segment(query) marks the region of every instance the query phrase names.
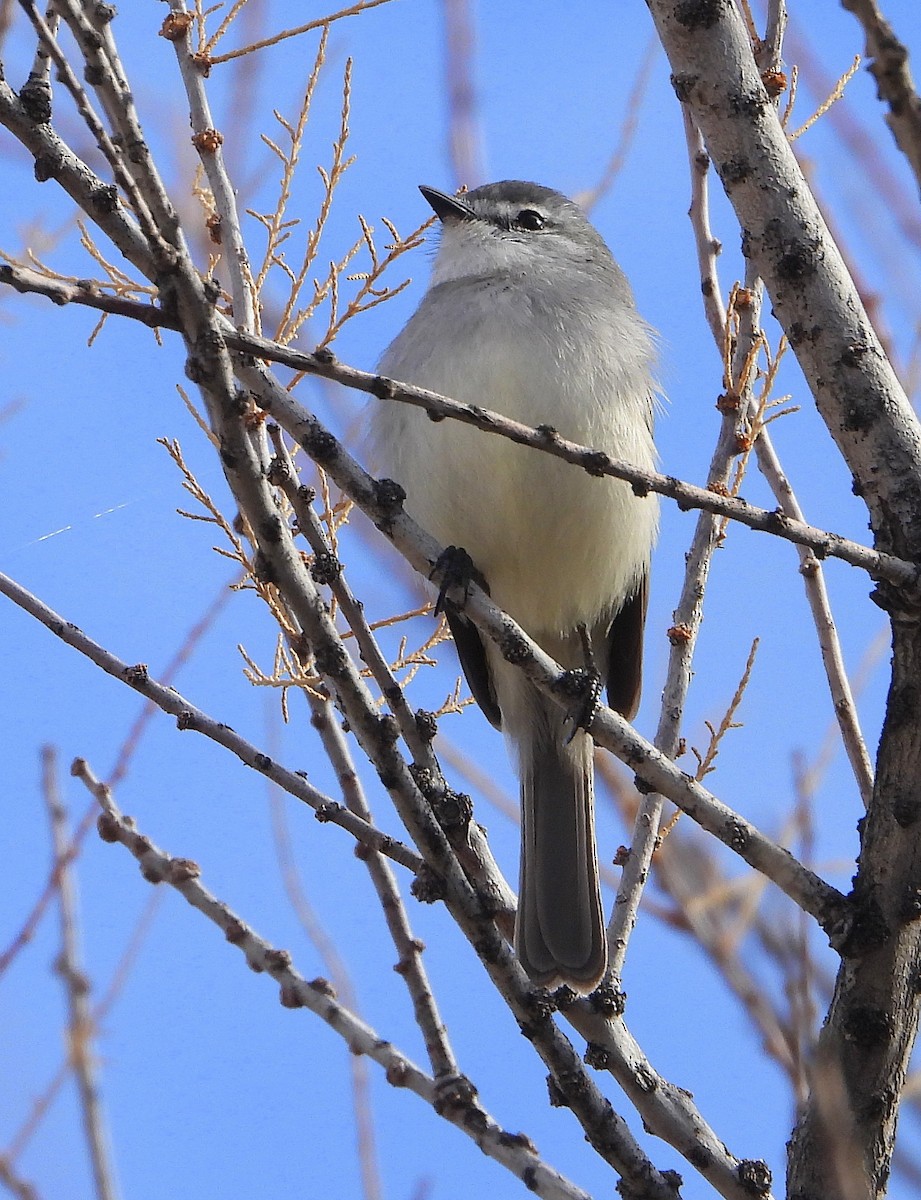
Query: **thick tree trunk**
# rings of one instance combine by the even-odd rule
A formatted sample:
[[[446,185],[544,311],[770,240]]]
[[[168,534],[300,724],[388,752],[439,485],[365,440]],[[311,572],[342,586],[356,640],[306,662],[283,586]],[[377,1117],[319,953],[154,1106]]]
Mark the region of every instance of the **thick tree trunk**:
[[[900,1097],[908,1059],[917,1030],[921,992],[921,624],[916,616],[895,615],[893,673],[880,749],[873,802],[863,824],[859,865],[853,895],[856,911],[852,934],[844,948],[832,1004],[820,1037],[813,1077],[812,1095],[791,1142],[788,1176],[789,1200],[811,1197],[883,1196],[886,1191]],[[855,1191],[855,1171],[863,1175],[861,1191]]]
[[[743,250],[765,281],[775,313],[789,337],[827,427],[852,472],[855,492],[866,501],[877,548],[921,562],[921,430],[815,203],[764,88],[738,7],[730,0],[647,0],[669,58],[676,93],[692,112],[741,225]],[[812,1091],[790,1143],[789,1194],[802,1200],[861,1200],[885,1193],[901,1089],[917,1028],[921,973],[921,602],[916,591],[881,585],[875,598],[891,615],[894,632],[893,675],[879,751],[875,793],[861,832],[861,852],[852,896],[854,923],[844,945],[834,997],[817,1049]]]

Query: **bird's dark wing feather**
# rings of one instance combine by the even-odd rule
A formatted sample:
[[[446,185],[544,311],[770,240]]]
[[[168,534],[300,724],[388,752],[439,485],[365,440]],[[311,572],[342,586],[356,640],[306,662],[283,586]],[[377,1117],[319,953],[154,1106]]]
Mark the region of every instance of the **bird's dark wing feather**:
[[[607,693],[609,706],[629,720],[634,716],[639,706],[642,670],[644,629],[648,598],[648,576],[644,576],[635,595],[626,602],[614,618],[607,635]]]
[[[462,669],[475,699],[487,718],[494,727],[501,728],[501,714],[490,675],[486,652],[478,630],[450,600],[444,599],[443,606],[445,616],[454,640]]]

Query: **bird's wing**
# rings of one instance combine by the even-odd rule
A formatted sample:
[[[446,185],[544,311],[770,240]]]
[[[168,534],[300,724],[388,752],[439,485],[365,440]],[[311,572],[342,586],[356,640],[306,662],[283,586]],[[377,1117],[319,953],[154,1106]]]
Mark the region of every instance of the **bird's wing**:
[[[455,643],[461,666],[473,696],[489,721],[497,729],[501,728],[501,714],[490,673],[485,649],[479,633],[473,624],[450,600],[444,599],[443,604],[444,612]]]
[[[621,608],[608,629],[606,641],[607,693],[609,706],[629,720],[634,716],[639,706],[642,670],[644,629],[648,598],[648,575],[644,575],[636,592]]]

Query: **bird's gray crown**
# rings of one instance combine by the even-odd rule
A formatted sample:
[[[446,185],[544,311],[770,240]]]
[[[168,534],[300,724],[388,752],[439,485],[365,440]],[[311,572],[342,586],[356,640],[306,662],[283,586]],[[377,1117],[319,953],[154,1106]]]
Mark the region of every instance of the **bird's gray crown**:
[[[420,190],[443,222],[481,220],[507,231],[532,234],[558,232],[596,247],[606,245],[579,206],[560,192],[532,182],[517,180],[507,180],[483,185],[469,192],[454,196],[423,186]]]
[[[619,299],[632,304],[629,288],[607,245],[577,204],[558,191],[529,181],[507,180],[483,185],[467,193],[453,195],[425,186],[420,189],[442,223],[444,235],[433,275],[435,285],[454,279],[482,278],[506,272],[516,277],[541,275],[571,269],[616,290]]]

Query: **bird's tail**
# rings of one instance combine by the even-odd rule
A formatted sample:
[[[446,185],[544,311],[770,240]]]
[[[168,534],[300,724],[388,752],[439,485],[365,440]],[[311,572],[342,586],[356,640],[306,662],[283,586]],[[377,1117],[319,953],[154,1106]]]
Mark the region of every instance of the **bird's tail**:
[[[594,821],[592,739],[580,729],[567,745],[562,709],[529,684],[529,719],[510,732],[519,749],[522,825],[519,900],[515,934],[516,951],[529,977],[539,985],[553,987],[565,984],[581,994],[591,991],[603,976],[608,958],[600,892]]]

